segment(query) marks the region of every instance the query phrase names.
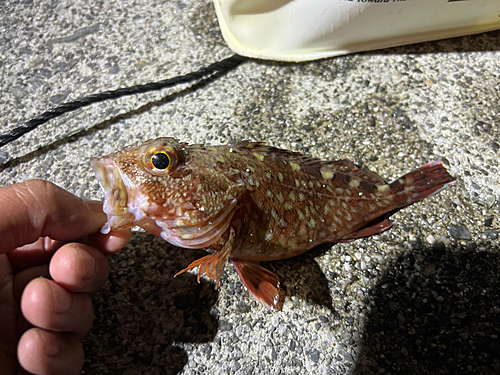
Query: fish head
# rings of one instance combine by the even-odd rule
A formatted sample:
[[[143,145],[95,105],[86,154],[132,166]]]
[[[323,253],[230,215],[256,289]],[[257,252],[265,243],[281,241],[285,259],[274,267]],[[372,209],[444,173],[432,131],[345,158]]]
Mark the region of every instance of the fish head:
[[[148,141],[139,146],[129,146],[115,153],[99,158],[91,158],[91,165],[104,193],[103,211],[107,214],[108,220],[101,230],[102,233],[139,226],[177,246],[192,248],[206,247],[215,242],[227,228],[236,208],[237,185],[226,178],[224,174],[217,174],[210,162],[213,153],[200,146],[193,148],[172,138],[167,137]]]

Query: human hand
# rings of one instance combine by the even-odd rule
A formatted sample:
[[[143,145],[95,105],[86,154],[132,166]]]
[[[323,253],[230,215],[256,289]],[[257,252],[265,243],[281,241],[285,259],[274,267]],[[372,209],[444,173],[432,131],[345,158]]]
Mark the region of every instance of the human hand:
[[[89,331],[93,318],[91,296],[105,283],[109,271],[105,255],[115,252],[122,248],[130,238],[130,231],[114,232],[104,235],[98,232],[107,219],[100,202],[84,201],[51,183],[40,180],[31,180],[23,183],[0,188],[0,368],[3,374],[9,375],[30,372],[38,374],[77,374],[81,372],[84,360],[81,340]]]

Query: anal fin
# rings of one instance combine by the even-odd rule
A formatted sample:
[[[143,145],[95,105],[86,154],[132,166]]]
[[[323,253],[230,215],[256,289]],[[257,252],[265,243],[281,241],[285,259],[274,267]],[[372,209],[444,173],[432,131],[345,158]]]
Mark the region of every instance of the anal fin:
[[[281,310],[285,294],[285,292],[280,285],[279,277],[270,271],[260,266],[258,262],[247,261],[232,259],[231,261],[241,280],[251,294],[269,309],[277,311]]]
[[[349,242],[356,239],[373,235],[381,233],[391,228],[394,222],[388,219],[386,219],[378,223],[361,229],[344,237],[336,242]]]
[[[194,261],[187,267],[174,275],[175,277],[189,270],[199,266],[197,278],[198,283],[200,282],[200,278],[204,273],[209,278],[216,282],[215,289],[220,285],[220,281],[225,264],[226,264],[232,250],[235,237],[234,229],[231,226],[229,238],[224,245],[222,249]]]

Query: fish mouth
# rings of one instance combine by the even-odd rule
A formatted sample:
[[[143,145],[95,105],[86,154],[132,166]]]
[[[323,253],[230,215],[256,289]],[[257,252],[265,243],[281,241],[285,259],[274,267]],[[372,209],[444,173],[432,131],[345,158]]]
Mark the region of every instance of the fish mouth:
[[[92,157],[90,161],[91,166],[100,185],[104,195],[103,212],[107,215],[108,220],[101,229],[101,233],[106,234],[113,230],[121,230],[130,228],[135,225],[134,222],[135,216],[128,211],[128,195],[125,183],[118,168],[111,159],[106,157],[100,158]]]

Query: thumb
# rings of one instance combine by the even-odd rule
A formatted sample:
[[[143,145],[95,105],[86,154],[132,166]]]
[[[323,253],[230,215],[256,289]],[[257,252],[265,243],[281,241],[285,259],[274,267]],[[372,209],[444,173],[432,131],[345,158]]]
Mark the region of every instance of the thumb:
[[[106,221],[106,215],[96,210],[91,203],[85,201],[49,182],[41,180],[30,180],[22,183],[0,188],[0,237],[2,241],[0,245],[0,253],[8,252],[20,246],[34,242],[40,237],[47,236],[55,240],[72,241],[84,236],[97,232]]]

